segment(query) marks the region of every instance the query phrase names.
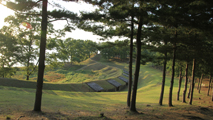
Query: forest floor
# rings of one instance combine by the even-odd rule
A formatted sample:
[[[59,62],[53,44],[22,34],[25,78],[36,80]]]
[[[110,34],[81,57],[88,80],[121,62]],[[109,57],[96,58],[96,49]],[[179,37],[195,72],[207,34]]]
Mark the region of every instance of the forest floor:
[[[170,81],[170,76],[168,75],[166,80],[164,97],[163,106],[158,105],[159,98],[161,85],[162,73],[161,71],[153,68],[148,65],[144,66],[141,66],[140,76],[140,80],[138,85],[137,100],[136,106],[138,113],[132,113],[126,105],[126,101],[127,89],[119,92],[75,92],[67,90],[53,89],[43,89],[42,106],[42,112],[34,112],[33,107],[35,95],[35,89],[31,88],[33,86],[26,86],[30,84],[23,84],[27,87],[20,87],[8,86],[0,85],[0,120],[10,119],[13,120],[149,120],[153,119],[184,120],[213,120],[213,103],[211,99],[211,96],[207,96],[208,84],[209,79],[204,79],[202,88],[200,95],[195,87],[194,94],[193,105],[189,105],[188,102],[189,99],[187,97],[187,103],[182,103],[182,93],[180,93],[180,101],[176,101],[176,94],[178,86],[178,79],[176,78],[174,83],[173,94],[173,107],[167,107]],[[128,63],[112,62],[106,62],[102,64],[118,67],[121,69],[128,69]],[[184,81],[183,79],[181,91],[183,90],[183,85]],[[212,89],[209,94],[212,95]],[[0,83],[2,83],[2,79],[0,79]],[[19,83],[13,83],[17,85]]]

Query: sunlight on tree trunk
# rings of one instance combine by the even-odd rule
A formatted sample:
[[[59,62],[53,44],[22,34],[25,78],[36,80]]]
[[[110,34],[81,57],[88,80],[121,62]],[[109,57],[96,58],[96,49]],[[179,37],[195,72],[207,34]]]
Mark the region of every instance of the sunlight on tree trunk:
[[[133,42],[134,28],[134,23],[133,22],[134,16],[132,16],[131,20],[132,18],[131,25],[131,29],[130,44],[130,52],[129,56],[130,54],[129,59],[129,80],[128,89],[127,102],[127,106],[130,107],[131,94],[132,90],[132,61],[133,47]]]

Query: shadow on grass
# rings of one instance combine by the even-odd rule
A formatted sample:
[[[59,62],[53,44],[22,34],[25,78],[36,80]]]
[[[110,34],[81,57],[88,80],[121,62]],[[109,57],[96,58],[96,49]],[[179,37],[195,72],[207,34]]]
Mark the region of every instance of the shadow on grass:
[[[82,92],[86,92],[93,91],[92,89],[88,88],[86,84],[85,83],[79,84],[57,84],[43,83],[43,89],[46,90],[56,90],[69,91]],[[21,88],[28,88],[35,89],[36,87],[37,82],[25,81],[15,79],[1,78],[0,79],[0,84],[1,82],[0,86],[14,87]]]
[[[58,120],[114,120],[110,118],[109,118],[105,116],[101,117],[102,116],[79,116],[78,114],[78,118],[76,115],[68,114],[64,114],[58,111],[59,112],[41,112],[31,111],[27,111],[18,118],[17,118],[18,120],[21,119],[26,119],[30,118],[37,119],[39,118],[40,119]]]

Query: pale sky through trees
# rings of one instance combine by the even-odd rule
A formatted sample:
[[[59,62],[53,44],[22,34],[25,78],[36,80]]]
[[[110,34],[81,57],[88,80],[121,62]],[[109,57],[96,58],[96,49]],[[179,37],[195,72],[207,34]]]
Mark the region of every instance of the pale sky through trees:
[[[68,10],[72,11],[72,12],[80,14],[80,11],[91,11],[95,10],[95,7],[89,4],[88,4],[81,2],[67,2],[59,1],[61,6],[62,7],[66,8]],[[90,40],[97,42],[99,42],[100,36],[92,35],[94,34],[90,32],[86,32],[82,30],[78,29],[77,29],[70,32],[68,32],[67,31],[65,39],[66,38],[70,37],[75,39]],[[4,18],[5,18],[10,15],[14,15],[14,11],[11,10],[4,6],[0,4],[0,9],[1,13],[0,20],[0,28],[7,24],[5,23],[4,22]],[[58,21],[53,23],[55,28],[58,29],[59,29],[63,28],[66,23],[66,21]],[[53,5],[52,5],[54,0],[49,0],[50,5],[49,3],[48,6],[49,10],[52,9],[61,9],[58,7],[53,7]]]

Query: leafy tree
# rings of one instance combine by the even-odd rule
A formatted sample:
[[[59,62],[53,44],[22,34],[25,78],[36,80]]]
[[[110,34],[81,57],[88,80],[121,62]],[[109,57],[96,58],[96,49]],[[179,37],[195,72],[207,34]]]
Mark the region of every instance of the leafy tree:
[[[13,75],[16,71],[16,69],[11,67],[17,63],[20,59],[21,47],[17,46],[17,40],[13,35],[12,37],[11,32],[7,27],[3,27],[0,31],[0,62],[0,69],[1,73],[0,76],[4,78],[5,77],[9,77]]]
[[[41,111],[41,101],[42,95],[43,79],[45,64],[44,65],[45,57],[45,53],[47,34],[47,25],[48,21],[47,18],[52,19],[48,22],[59,20],[67,20],[68,18],[72,19],[77,18],[76,15],[71,12],[64,10],[65,11],[58,10],[54,10],[51,12],[47,12],[47,8],[48,0],[30,1],[17,0],[14,2],[7,2],[6,5],[8,7],[16,11],[16,12],[20,12],[24,14],[30,14],[37,15],[41,15],[42,19],[41,26],[41,33],[40,50],[39,59],[38,74],[37,83],[36,96],[34,108],[34,111]],[[39,8],[41,4],[39,3],[42,2],[42,12],[40,13],[35,13],[30,10],[33,10],[35,8]],[[70,28],[70,26],[67,26],[67,28]]]
[[[32,75],[32,70],[30,73],[30,69],[33,69],[34,67],[33,61],[36,59],[37,53],[36,47],[33,47],[33,43],[35,46],[35,42],[38,41],[40,32],[40,20],[37,16],[37,19],[35,16],[31,15],[25,16],[27,15],[23,15],[16,13],[16,15],[14,16],[7,16],[9,17],[5,18],[5,22],[9,23],[8,29],[11,29],[12,33],[11,34],[16,37],[18,46],[21,46],[22,52],[21,56],[21,60],[19,62],[25,66],[26,66],[26,74],[27,78],[25,79],[29,80],[29,77],[31,73]],[[21,28],[23,27],[20,23],[24,22],[23,21],[27,22],[31,24],[32,28]]]

